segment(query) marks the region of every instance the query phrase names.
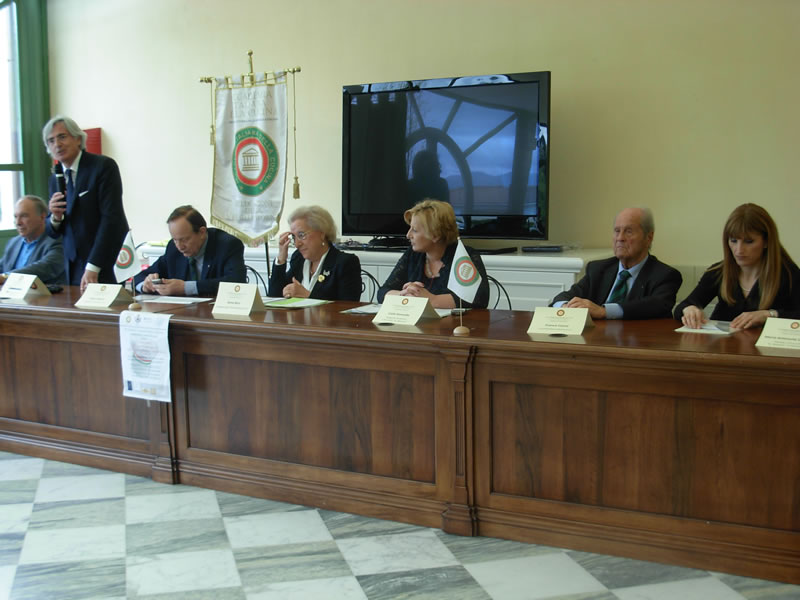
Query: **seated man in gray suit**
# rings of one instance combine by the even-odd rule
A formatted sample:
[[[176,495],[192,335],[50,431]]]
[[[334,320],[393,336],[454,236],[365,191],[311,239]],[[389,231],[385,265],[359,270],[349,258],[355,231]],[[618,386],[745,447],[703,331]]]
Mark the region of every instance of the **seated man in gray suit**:
[[[652,212],[646,208],[626,208],[617,215],[614,225],[614,257],[588,263],[584,277],[568,290],[557,295],[550,306],[588,308],[592,319],[638,319],[669,318],[676,300],[676,294],[682,283],[682,276],[677,270],[659,261],[649,252],[654,236],[654,223]]]
[[[37,275],[45,284],[65,282],[65,266],[62,241],[47,236],[45,222],[48,212],[48,207],[44,200],[35,195],[26,195],[19,199],[15,205],[15,224],[19,235],[13,238],[7,243],[4,254],[0,261],[0,284],[4,283],[8,274],[12,272]]]

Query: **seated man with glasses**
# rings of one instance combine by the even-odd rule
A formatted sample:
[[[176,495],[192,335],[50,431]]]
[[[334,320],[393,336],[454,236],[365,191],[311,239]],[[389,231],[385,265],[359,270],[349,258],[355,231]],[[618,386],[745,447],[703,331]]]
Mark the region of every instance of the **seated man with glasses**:
[[[353,254],[340,251],[333,244],[336,238],[336,226],[329,212],[320,206],[297,207],[289,216],[290,230],[279,234],[279,252],[271,273],[268,292],[271,297],[295,297],[325,300],[359,300],[361,293],[361,270],[359,258]],[[293,242],[297,249],[287,263],[289,246]]]
[[[209,229],[203,216],[189,204],[177,208],[171,213],[167,221],[169,231],[172,239],[167,245],[165,252],[154,264],[134,277],[134,284],[137,291],[147,293],[174,296],[216,296],[220,281],[245,283],[247,279],[244,258],[244,246],[240,240],[224,231],[214,228]]]

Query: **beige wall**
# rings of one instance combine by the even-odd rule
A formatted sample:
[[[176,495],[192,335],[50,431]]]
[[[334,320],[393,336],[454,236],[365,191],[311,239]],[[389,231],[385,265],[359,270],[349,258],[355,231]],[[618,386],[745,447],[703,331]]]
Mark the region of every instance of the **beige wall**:
[[[655,253],[668,262],[684,265],[708,264],[720,256],[720,230],[732,207],[750,200],[764,205],[778,221],[786,248],[800,261],[800,242],[796,233],[800,209],[796,187],[800,134],[800,2],[791,0],[283,0],[52,0],[48,3],[52,109],[72,116],[84,127],[102,126],[104,152],[116,158],[122,170],[126,209],[137,241],[166,238],[165,218],[172,207],[189,201],[208,213],[213,155],[209,144],[210,86],[198,82],[199,77],[247,72],[247,50],[253,49],[256,71],[301,65],[297,81],[298,161],[303,203],[321,203],[339,217],[341,185],[341,85],[362,82],[535,70],[552,70],[551,240],[593,247],[609,245],[612,214],[625,205],[644,204],[654,208],[657,226]],[[297,206],[288,185],[287,210]]]

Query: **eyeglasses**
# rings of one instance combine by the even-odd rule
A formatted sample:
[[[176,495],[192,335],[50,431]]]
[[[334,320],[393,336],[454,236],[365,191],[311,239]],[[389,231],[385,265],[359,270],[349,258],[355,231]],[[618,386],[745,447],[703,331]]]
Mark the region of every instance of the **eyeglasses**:
[[[308,234],[308,233],[304,231],[300,231],[295,234],[290,234],[290,236],[293,241],[297,239],[301,241],[303,241],[307,238]]]
[[[64,132],[53,137],[47,138],[46,142],[48,146],[52,146],[57,142],[63,142],[67,140],[70,136]]]

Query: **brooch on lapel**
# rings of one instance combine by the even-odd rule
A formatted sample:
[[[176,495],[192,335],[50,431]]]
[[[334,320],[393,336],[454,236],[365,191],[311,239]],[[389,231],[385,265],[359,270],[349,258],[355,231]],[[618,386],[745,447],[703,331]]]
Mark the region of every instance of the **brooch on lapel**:
[[[318,282],[322,283],[326,278],[326,277],[330,275],[330,271],[323,271],[323,273],[318,276]]]

